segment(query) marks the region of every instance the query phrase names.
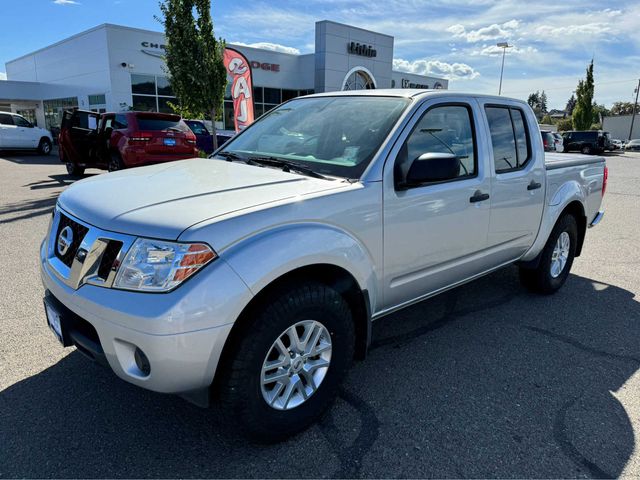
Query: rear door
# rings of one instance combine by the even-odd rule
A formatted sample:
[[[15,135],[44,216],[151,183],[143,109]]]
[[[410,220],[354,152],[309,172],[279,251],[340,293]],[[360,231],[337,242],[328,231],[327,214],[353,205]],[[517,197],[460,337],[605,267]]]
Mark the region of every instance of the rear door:
[[[0,113],[0,148],[16,148],[19,143],[17,129],[13,121],[13,116],[9,113]]]
[[[65,156],[65,160],[72,163],[83,165],[94,163],[98,141],[98,127],[99,113],[80,110],[70,110],[64,112],[61,128],[61,133]]]
[[[519,103],[506,101],[500,105],[483,102],[483,110],[492,153],[491,211],[488,238],[488,256],[495,265],[512,261],[523,255],[534,242],[541,222],[545,192],[545,183],[544,152],[533,112]]]

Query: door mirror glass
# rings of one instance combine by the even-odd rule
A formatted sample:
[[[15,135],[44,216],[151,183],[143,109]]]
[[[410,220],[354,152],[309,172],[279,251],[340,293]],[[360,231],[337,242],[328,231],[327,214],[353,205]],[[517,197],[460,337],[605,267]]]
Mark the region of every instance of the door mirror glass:
[[[405,186],[409,186],[435,182],[440,182],[458,178],[460,174],[460,158],[453,154],[436,152],[434,153],[425,153],[421,155],[413,161],[408,171],[405,181]]]

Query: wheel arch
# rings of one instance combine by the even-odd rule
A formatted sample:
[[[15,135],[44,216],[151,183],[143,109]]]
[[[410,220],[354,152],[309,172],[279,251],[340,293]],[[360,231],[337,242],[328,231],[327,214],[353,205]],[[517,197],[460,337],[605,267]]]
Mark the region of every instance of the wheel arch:
[[[369,295],[367,289],[362,289],[354,276],[344,268],[334,264],[324,263],[307,265],[287,272],[272,281],[258,292],[254,296],[244,308],[234,324],[225,342],[212,384],[212,394],[217,394],[223,374],[230,366],[234,349],[250,326],[251,320],[256,313],[268,300],[271,295],[291,285],[298,285],[305,281],[314,281],[324,284],[333,288],[341,294],[349,306],[353,317],[355,333],[355,358],[364,360],[371,338],[371,309]]]

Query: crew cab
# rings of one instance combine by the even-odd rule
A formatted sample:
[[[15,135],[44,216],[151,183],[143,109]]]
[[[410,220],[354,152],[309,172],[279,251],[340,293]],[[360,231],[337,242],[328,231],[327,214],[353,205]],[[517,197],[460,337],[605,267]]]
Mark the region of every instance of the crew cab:
[[[81,176],[87,168],[99,168],[114,171],[121,169],[190,158],[197,156],[196,137],[179,115],[150,112],[99,113],[75,109],[64,112],[59,137],[59,157],[61,162],[65,164],[68,173],[73,176]]]
[[[574,258],[580,255],[588,228],[601,222],[607,171],[603,157],[545,154],[534,113],[525,102],[506,98],[439,91],[390,89],[324,93],[293,99],[270,111],[215,152],[211,157],[112,173],[76,182],[60,195],[39,254],[48,324],[63,346],[76,346],[82,353],[109,366],[122,379],[152,391],[179,394],[201,406],[220,401],[235,425],[257,439],[278,440],[307,427],[329,406],[353,358],[365,358],[373,323],[389,314],[508,265],[517,264],[524,287],[543,294],[553,294],[567,281]]]
[[[0,111],[0,149],[13,150],[35,150],[42,155],[50,155],[53,143],[51,133],[47,130],[36,126],[20,115],[9,112],[4,112]]]

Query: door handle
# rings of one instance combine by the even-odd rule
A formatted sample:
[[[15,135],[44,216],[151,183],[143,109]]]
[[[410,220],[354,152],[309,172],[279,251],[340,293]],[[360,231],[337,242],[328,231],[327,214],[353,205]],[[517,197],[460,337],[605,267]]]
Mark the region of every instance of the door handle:
[[[536,183],[533,179],[527,187],[528,192],[529,191],[534,190],[541,188],[541,183],[537,182]]]
[[[470,203],[474,203],[486,200],[490,198],[490,195],[487,193],[483,193],[479,190],[477,190],[471,198],[470,196]]]

